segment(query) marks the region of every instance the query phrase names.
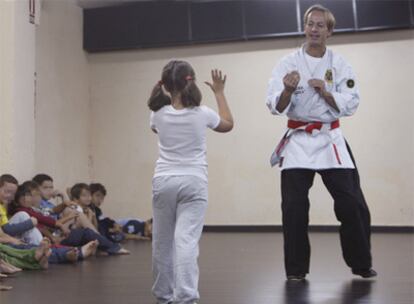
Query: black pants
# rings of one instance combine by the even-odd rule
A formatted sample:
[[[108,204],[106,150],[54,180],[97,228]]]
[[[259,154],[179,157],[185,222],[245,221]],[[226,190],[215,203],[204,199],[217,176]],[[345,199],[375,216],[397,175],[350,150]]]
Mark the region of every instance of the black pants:
[[[88,228],[79,228],[71,230],[71,231],[68,237],[64,239],[61,243],[62,245],[71,246],[82,246],[86,244],[91,241],[98,240],[99,244],[97,248],[108,253],[113,254],[117,253],[120,249],[120,245],[112,242],[105,237]]]
[[[305,274],[309,272],[310,254],[310,247],[308,235],[309,206],[310,206],[308,195],[316,173],[320,174],[325,185],[334,200],[334,210],[337,218],[340,222],[340,237],[343,256],[347,265],[354,269],[371,268],[372,262],[370,244],[370,213],[361,189],[357,168],[353,169],[331,169],[318,171],[306,169],[287,169],[282,171],[281,176],[282,204],[282,216],[284,236],[284,250],[286,275],[292,275]]]

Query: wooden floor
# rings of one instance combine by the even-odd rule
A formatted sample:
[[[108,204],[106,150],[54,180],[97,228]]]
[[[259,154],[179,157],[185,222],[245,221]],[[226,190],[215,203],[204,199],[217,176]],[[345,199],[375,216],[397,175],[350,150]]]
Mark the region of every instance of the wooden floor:
[[[347,304],[351,303],[396,304],[414,304],[414,235],[409,233],[403,234],[391,234],[377,233],[372,236],[374,267],[380,275],[375,279],[365,280],[353,276],[342,260],[338,235],[334,233],[311,233],[312,253],[311,273],[303,283],[286,283],[283,269],[282,238],[281,233],[204,233],[201,243],[200,270],[201,274],[200,282],[201,304]],[[75,265],[52,265],[48,271],[28,271],[2,281],[15,287],[12,291],[0,292],[0,304],[61,304],[72,303],[145,304],[155,304],[150,292],[152,282],[151,267],[151,244],[147,242],[130,242],[126,246],[134,254],[124,257],[104,257],[94,258]]]

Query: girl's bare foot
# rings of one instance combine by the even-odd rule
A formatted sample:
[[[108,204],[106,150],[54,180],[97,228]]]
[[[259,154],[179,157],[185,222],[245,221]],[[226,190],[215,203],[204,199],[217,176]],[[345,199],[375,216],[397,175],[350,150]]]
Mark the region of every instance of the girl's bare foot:
[[[46,238],[44,238],[40,243],[39,247],[36,249],[35,254],[35,258],[38,262],[42,269],[47,269],[48,267],[48,259],[51,254],[50,247],[50,240]]]
[[[120,250],[113,254],[116,255],[129,255],[130,253],[131,252],[123,248],[120,249]]]
[[[23,270],[10,264],[2,260],[0,260],[0,271],[7,274],[12,274],[18,272]]]
[[[7,263],[13,272],[13,273],[18,272],[20,272],[24,270],[13,265]]]
[[[78,260],[79,250],[77,248],[73,248],[65,254],[67,260],[72,263],[76,263]]]
[[[109,256],[109,253],[106,252],[101,250],[98,250],[96,254],[96,255],[100,257],[105,256]]]
[[[41,269],[45,270],[48,269],[49,264],[48,261],[48,256],[44,255],[45,256],[42,256],[40,260],[38,262],[41,268]]]
[[[94,240],[81,247],[82,254],[84,259],[85,259],[91,256],[96,254],[97,248],[99,244],[98,240]]]
[[[7,291],[12,289],[12,287],[10,286],[0,285],[0,291]]]
[[[49,251],[50,247],[50,240],[46,238],[43,238],[39,245],[36,249],[35,254],[35,259],[38,261]]]

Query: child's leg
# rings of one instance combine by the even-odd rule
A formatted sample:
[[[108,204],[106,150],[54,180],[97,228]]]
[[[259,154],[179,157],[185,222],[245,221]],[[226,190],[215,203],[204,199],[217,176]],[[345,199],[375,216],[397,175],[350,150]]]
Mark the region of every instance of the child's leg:
[[[48,259],[49,264],[73,263],[79,260],[79,250],[75,247],[62,246],[58,245],[53,245],[50,249],[50,255]],[[40,247],[39,246],[27,244],[22,244],[24,245],[7,245],[13,248],[23,250],[33,249],[37,249]]]
[[[16,249],[6,245],[0,244],[0,258],[6,262],[16,267],[23,269],[29,269],[33,270],[37,269],[41,269],[41,268],[38,262],[35,258],[36,248],[30,249]]]
[[[129,252],[124,249],[118,244],[112,242],[105,237],[88,228],[80,228],[78,229],[73,229],[68,237],[61,242],[62,245],[71,246],[80,246],[85,245],[90,242],[96,240],[100,243],[97,248],[110,254],[128,254]]]
[[[39,245],[43,238],[41,232],[35,227],[23,233],[22,236],[23,239],[26,243],[35,245]],[[10,224],[17,224],[29,220],[30,218],[29,214],[25,212],[18,212],[12,216],[9,221]]]
[[[78,249],[75,247],[51,247],[51,254],[48,260],[49,263],[52,264],[73,263],[77,262],[78,260]]]
[[[177,219],[175,233],[175,247],[176,251],[175,272],[175,280],[176,284],[175,299],[177,302],[182,304],[193,303],[199,299],[198,285],[199,275],[199,270],[197,261],[199,253],[199,242],[202,232],[208,197],[207,182],[199,178],[191,176],[183,176],[178,199],[177,214]]]
[[[177,177],[166,176],[164,177],[158,177],[153,180],[153,210],[154,222],[152,246],[152,259],[154,282],[152,292],[157,299],[158,303],[163,304],[172,302],[174,294],[174,269],[173,265],[175,220],[177,191],[179,187],[176,183]]]

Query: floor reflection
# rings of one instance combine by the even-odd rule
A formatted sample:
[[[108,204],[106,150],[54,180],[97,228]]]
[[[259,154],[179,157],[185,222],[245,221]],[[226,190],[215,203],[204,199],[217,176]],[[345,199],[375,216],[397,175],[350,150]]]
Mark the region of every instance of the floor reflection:
[[[353,279],[353,280],[343,285],[341,304],[366,303],[370,303],[370,295],[372,290],[372,286],[375,281],[370,280],[358,279]]]
[[[306,280],[299,282],[285,281],[284,298],[284,304],[350,304],[363,304],[371,303],[370,296],[372,289],[372,285],[376,281],[359,279],[354,279],[344,284],[341,290],[335,291],[328,289],[328,285],[326,290],[327,296],[325,299],[331,297],[331,299],[322,301],[312,301],[309,290],[310,288],[310,282]]]
[[[311,303],[309,297],[309,282],[306,280],[297,282],[293,281],[286,281],[285,286],[285,304],[307,304]]]

